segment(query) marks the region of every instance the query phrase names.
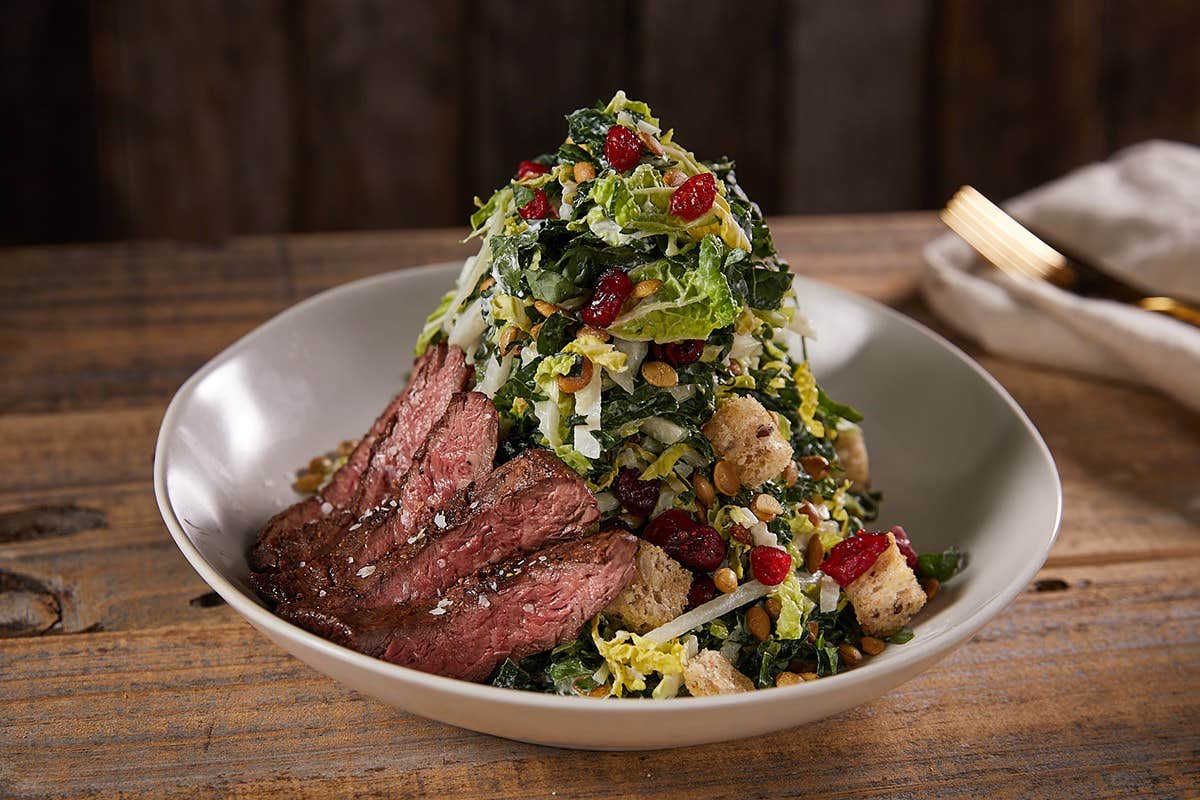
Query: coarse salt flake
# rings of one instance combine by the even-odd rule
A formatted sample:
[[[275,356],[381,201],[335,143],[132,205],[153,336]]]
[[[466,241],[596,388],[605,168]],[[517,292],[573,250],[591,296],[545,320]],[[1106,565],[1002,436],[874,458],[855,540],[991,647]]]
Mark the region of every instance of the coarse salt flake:
[[[350,531],[354,531],[362,527],[362,523],[355,523],[355,524],[349,527],[348,530]]]
[[[330,502],[326,501],[321,505],[320,509],[323,515],[327,515],[331,513],[334,508]]]
[[[376,565],[368,565],[363,567],[356,572],[356,575],[361,578],[366,578],[373,574],[376,570]]]
[[[429,611],[429,615],[436,615],[434,616],[442,615],[446,613],[446,609],[443,607],[435,607]]]

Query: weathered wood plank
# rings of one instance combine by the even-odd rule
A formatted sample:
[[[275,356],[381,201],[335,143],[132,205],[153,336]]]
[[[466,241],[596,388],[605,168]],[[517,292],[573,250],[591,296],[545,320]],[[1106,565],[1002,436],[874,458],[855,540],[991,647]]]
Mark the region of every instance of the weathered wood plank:
[[[97,148],[106,199],[99,215],[105,237],[166,237],[215,242],[234,233],[284,231],[292,227],[293,168],[300,163],[293,151],[293,94],[291,90],[288,5],[280,0],[268,0],[247,5],[216,0],[200,3],[124,2],[93,2],[91,11],[98,118]]]
[[[1155,13],[1148,13],[1149,7],[1134,0],[1106,0],[1100,13],[1102,31],[1100,42],[1103,58],[1102,78],[1105,134],[1110,148],[1115,149],[1150,138],[1163,138],[1200,144],[1200,11],[1190,0],[1160,0],[1154,7]]]
[[[552,0],[495,0],[471,4],[461,46],[468,66],[462,96],[464,126],[461,183],[448,188],[456,193],[454,222],[467,216],[472,195],[487,198],[494,189],[511,179],[519,162],[556,148],[566,137],[565,113],[609,99],[618,88],[633,91],[638,61],[628,33],[637,14],[652,6],[620,2],[607,3],[600,7],[582,3],[563,3]]]
[[[6,110],[0,130],[0,228],[0,243],[49,242],[92,240],[99,235],[100,188],[95,148],[96,128],[88,9],[84,3],[64,1],[35,3],[6,0],[0,3],[0,108]]]
[[[151,474],[154,442],[165,405],[148,408],[42,415],[0,415],[0,446],[5,454],[0,467],[0,494],[35,491],[42,489],[71,489],[90,486],[107,486],[138,480],[145,481]]]
[[[337,284],[376,273],[429,262],[460,259],[472,250],[458,243],[465,232],[462,228],[387,234],[240,239],[220,248],[161,243],[13,250],[0,253],[0,413],[127,406],[162,400],[208,359],[267,318],[299,300]],[[928,216],[900,216],[843,221],[781,221],[776,227],[781,249],[793,259],[798,270],[892,301],[907,295],[913,289],[917,249],[936,228]]]
[[[647,100],[665,125],[677,131],[677,140],[703,159],[735,158],[738,179],[750,197],[768,213],[779,212],[782,186],[792,177],[779,159],[785,128],[784,74],[793,67],[782,56],[782,5],[775,0],[733,6],[723,2],[684,0],[658,0],[639,5],[638,50],[641,77],[630,91]],[[796,210],[813,210],[812,205]]]
[[[781,42],[783,61],[777,101],[781,117],[778,160],[770,165],[780,184],[780,208],[792,213],[878,210],[925,207],[924,184],[933,162],[929,52],[932,46],[933,4],[925,0],[896,3],[882,0],[850,6],[809,0],[790,0],[785,5]]]
[[[467,67],[456,47],[462,20],[461,2],[416,3],[400,6],[380,0],[352,0],[343,3],[303,3],[295,53],[295,78],[299,96],[293,230],[370,229],[442,224],[470,211],[457,168],[463,117],[458,101],[460,82]]]
[[[151,488],[145,481],[80,490],[58,490],[44,497],[41,506],[60,507],[67,502],[104,522],[67,535],[48,535],[0,544],[0,570],[47,585],[61,608],[61,623],[53,632],[71,634],[90,630],[125,631],[204,621],[212,604],[191,604],[210,590],[186,562],[163,525]],[[0,510],[10,504],[0,501]]]
[[[1183,795],[1200,777],[1200,734],[1193,723],[1200,706],[1192,678],[1200,666],[1200,559],[1067,569],[1044,573],[1066,584],[1057,591],[1030,590],[971,643],[941,665],[879,700],[804,729],[677,753],[603,754],[556,751],[472,734],[399,713],[349,692],[282,654],[224,609],[207,625],[0,642],[0,790],[20,797],[113,796],[122,791],[147,796],[203,796],[214,792],[271,797],[407,794],[517,798],[554,793],[564,797],[883,797],[1167,797]]]
[[[98,107],[100,170],[108,201],[103,206],[104,228],[110,235],[173,236],[201,240],[218,240],[234,231],[228,208],[230,192],[228,94],[232,85],[222,59],[229,19],[219,3],[130,2],[94,4],[92,17],[95,76]]]
[[[936,65],[940,107],[936,116],[940,174],[935,177],[935,203],[944,201],[961,183],[971,183],[990,196],[1004,198],[1056,177],[1071,168],[1106,155],[1098,84],[1101,70],[1100,23],[1095,4],[1081,0],[1067,0],[1050,5],[1034,3],[986,4],[956,0],[942,5]]]

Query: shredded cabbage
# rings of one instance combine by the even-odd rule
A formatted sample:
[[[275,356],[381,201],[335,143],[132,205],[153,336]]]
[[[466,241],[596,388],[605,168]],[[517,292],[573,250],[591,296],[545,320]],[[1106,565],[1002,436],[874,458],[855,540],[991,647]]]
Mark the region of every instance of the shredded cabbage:
[[[467,355],[468,364],[473,362],[474,352],[487,327],[487,321],[484,316],[481,302],[482,298],[476,298],[460,315],[449,333],[448,344],[460,347]]]
[[[740,585],[730,593],[721,595],[687,612],[673,620],[647,633],[644,638],[652,642],[667,642],[677,639],[692,630],[756,600],[768,594],[771,588],[755,580],[751,580]]]
[[[490,309],[493,319],[513,324],[525,331],[530,331],[532,323],[523,301],[511,295],[496,292],[490,299]]]
[[[495,359],[489,359],[483,379],[476,385],[476,390],[493,399],[499,389],[508,379],[511,373],[514,355],[510,354],[502,357],[499,361]]]
[[[662,282],[658,291],[621,314],[609,328],[610,333],[623,339],[665,343],[688,339],[705,339],[715,330],[731,324],[738,313],[729,285],[721,269],[720,245],[710,238],[702,241],[698,267],[690,269],[664,259],[638,267],[630,272],[630,278],[635,283],[646,280],[658,280]]]
[[[794,572],[772,590],[770,594],[781,601],[781,610],[775,626],[775,632],[781,639],[797,639],[802,637],[804,623],[816,604],[804,594],[804,586]]]
[[[598,652],[605,660],[612,678],[610,695],[620,697],[629,691],[638,692],[645,690],[647,677],[656,672],[664,677],[681,677],[687,662],[688,648],[684,643],[672,640],[662,641],[653,641],[625,630],[618,631],[611,640],[604,639],[599,630],[599,616],[592,621],[592,638]],[[657,699],[673,696],[677,693],[679,685],[676,681],[665,685],[661,680],[652,695]]]
[[[807,362],[803,362],[794,369],[793,377],[801,399],[799,414],[809,433],[816,437],[825,437],[825,430],[823,424],[813,418],[819,403],[819,392],[818,387]]]
[[[456,290],[451,290],[444,295],[437,308],[430,314],[414,347],[414,355],[418,358],[423,355],[432,340],[442,329],[442,323],[448,312],[451,304],[456,296]]]
[[[659,441],[668,445],[677,443],[688,436],[688,430],[682,426],[661,417],[650,417],[641,423],[641,430],[649,434]]]
[[[594,365],[602,367],[612,373],[624,372],[627,368],[628,359],[627,354],[617,349],[612,343],[603,342],[593,336],[583,335],[572,340],[563,347],[562,353],[579,355],[588,358]]]
[[[652,464],[647,467],[640,475],[641,480],[646,481],[665,477],[673,471],[676,463],[692,448],[688,445],[683,443],[678,443],[667,447]]]

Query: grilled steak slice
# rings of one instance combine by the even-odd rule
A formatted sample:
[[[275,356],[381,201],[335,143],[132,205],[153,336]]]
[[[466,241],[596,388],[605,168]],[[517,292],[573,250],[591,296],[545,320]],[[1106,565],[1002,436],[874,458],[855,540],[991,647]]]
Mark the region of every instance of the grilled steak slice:
[[[280,602],[322,597],[335,591],[350,578],[433,523],[434,513],[453,499],[458,492],[491,470],[497,442],[497,415],[491,400],[482,394],[473,392],[456,395],[418,453],[394,501],[366,512],[339,537],[334,538],[319,552],[286,571],[252,574],[251,579],[256,588]]]
[[[540,548],[544,544],[580,535],[600,517],[594,497],[580,477],[549,451],[526,451],[457,495],[447,507],[434,515],[432,523],[375,562],[363,563],[343,581],[336,591],[323,598],[309,596],[307,602],[319,607],[364,609],[436,598],[460,579],[486,566]],[[290,612],[281,607],[281,617]]]
[[[322,491],[283,510],[266,522],[249,554],[250,569],[259,571],[279,569],[286,559],[304,558],[310,538],[319,538],[344,526],[319,523],[339,522],[343,510],[356,515],[379,503],[380,493],[399,481],[408,470],[413,456],[445,409],[451,397],[466,388],[474,369],[466,364],[461,349],[443,344],[429,350],[416,363],[407,386],[385,409]]]
[[[437,601],[341,614],[311,610],[294,613],[290,620],[320,635],[364,653],[427,672],[474,681],[486,680],[506,657],[516,660],[548,649],[577,635],[585,623],[601,610],[634,578],[637,539],[627,532],[611,530],[596,535],[556,544],[524,557],[502,563],[463,580]]]

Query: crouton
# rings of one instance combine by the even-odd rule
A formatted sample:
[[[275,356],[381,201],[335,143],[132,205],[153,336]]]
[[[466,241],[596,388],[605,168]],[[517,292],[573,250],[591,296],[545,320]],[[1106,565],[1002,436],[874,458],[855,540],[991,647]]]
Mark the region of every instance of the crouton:
[[[893,533],[887,533],[889,544],[870,568],[845,588],[864,633],[878,637],[888,636],[898,631],[925,605],[926,597],[914,573],[897,547]]]
[[[755,686],[751,680],[739,671],[716,650],[703,650],[688,661],[684,671],[684,683],[691,695],[696,696],[727,694],[754,690]]]
[[[610,604],[603,612],[627,631],[644,634],[678,617],[685,607],[692,580],[691,573],[660,548],[644,540],[639,542],[636,558],[636,577]]]
[[[851,488],[858,490],[866,490],[869,486],[869,459],[862,430],[857,426],[839,427],[835,447],[839,464],[845,473],[845,477],[851,481]]]
[[[723,401],[710,420],[703,426],[702,431],[711,442],[719,458],[729,461],[736,467],[739,481],[743,487],[756,488],[766,481],[776,477],[786,468],[792,457],[793,450],[780,431],[775,417],[754,398],[745,395]]]

